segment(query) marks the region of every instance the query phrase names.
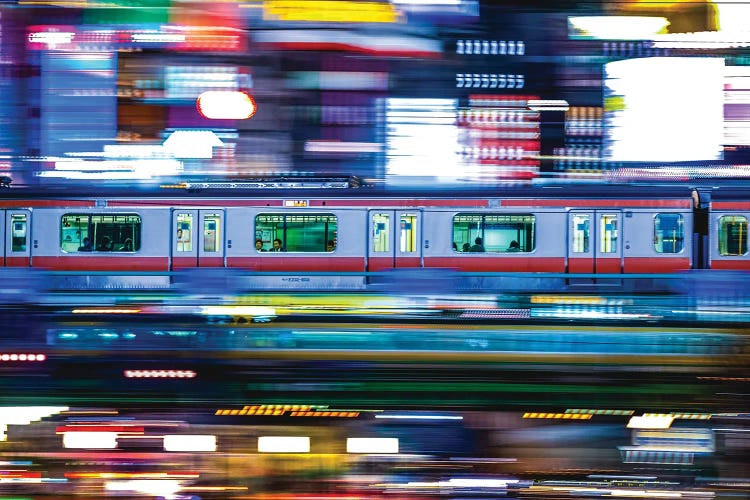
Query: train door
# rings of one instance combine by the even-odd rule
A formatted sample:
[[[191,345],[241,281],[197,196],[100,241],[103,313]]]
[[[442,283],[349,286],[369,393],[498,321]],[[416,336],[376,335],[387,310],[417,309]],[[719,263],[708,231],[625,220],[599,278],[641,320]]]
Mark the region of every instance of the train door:
[[[577,210],[568,212],[568,273],[579,273],[618,274],[622,273],[622,247],[620,235],[622,224],[622,213],[618,210]]]
[[[422,214],[420,210],[370,210],[369,215],[368,264],[367,270],[371,272],[387,270],[397,268],[413,268],[422,267],[422,245],[421,224]]]
[[[192,210],[174,209],[172,217],[173,228],[172,245],[172,269],[179,269],[199,267],[224,267],[224,210],[218,209]]]
[[[5,234],[4,255],[4,265],[7,267],[29,267],[31,263],[29,239],[31,223],[31,212],[28,210],[5,210],[2,223],[0,223],[0,234]]]
[[[198,263],[199,267],[225,267],[224,222],[224,210],[198,210],[201,237],[199,242]]]

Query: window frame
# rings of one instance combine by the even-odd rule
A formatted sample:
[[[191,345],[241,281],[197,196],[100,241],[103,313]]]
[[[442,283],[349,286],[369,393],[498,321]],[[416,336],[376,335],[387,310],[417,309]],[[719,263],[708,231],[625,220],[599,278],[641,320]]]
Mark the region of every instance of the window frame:
[[[685,250],[685,218],[683,214],[679,212],[659,212],[654,214],[652,219],[653,235],[653,248],[656,253],[660,255],[675,255],[683,253]],[[656,220],[663,215],[676,215],[682,223],[682,232],[680,240],[681,241],[680,250],[673,252],[669,252],[659,251],[657,248],[657,232]]]
[[[61,214],[59,222],[59,242],[58,247],[61,252],[68,254],[75,255],[96,253],[105,254],[124,254],[128,255],[140,252],[142,247],[143,231],[143,216],[135,212],[108,212],[86,213],[73,212]],[[88,234],[92,225],[92,217],[137,217],[138,221],[132,224],[137,224],[138,228],[132,236],[133,240],[133,250],[126,250],[122,249],[114,250],[96,250],[96,242],[91,241],[91,251],[82,251],[77,249],[73,250],[65,250],[62,244],[66,243],[64,239],[64,222],[66,218],[76,218],[78,217],[87,219],[87,237],[91,238]],[[79,243],[82,243],[83,236]],[[110,244],[115,244],[115,241]]]
[[[450,240],[453,254],[478,256],[476,255],[527,255],[538,251],[536,246],[537,214],[528,212],[522,213],[486,212],[456,212],[452,214],[451,223],[451,231]],[[486,221],[487,217],[511,217],[531,218],[530,222],[523,221],[509,224],[516,224],[524,226],[531,223],[531,240],[530,249],[515,251],[508,251],[509,246],[506,246],[504,250],[487,250],[488,246],[485,231]],[[481,218],[478,229],[479,236],[483,239],[484,252],[478,252],[462,251],[458,248],[452,248],[455,239],[456,217],[476,216]],[[517,239],[516,240],[521,248],[525,247],[529,243],[526,241],[522,242]],[[469,241],[470,246],[474,245],[473,241]],[[526,228],[521,231],[527,232]],[[516,231],[520,230],[516,227]]]
[[[339,217],[335,213],[329,212],[258,212],[253,219],[253,248],[258,255],[262,253],[307,254],[332,254],[338,250],[338,241]],[[334,227],[325,233],[323,239],[324,249],[319,251],[295,250],[288,250],[288,238],[287,234],[289,217],[325,217],[329,220],[318,222],[329,226],[333,221]],[[278,238],[282,240],[282,248],[281,252],[274,252],[271,248],[260,250],[256,249],[254,245],[259,233],[258,219],[261,217],[280,217],[282,226],[282,238],[275,234],[270,235],[272,244],[274,238]],[[328,241],[334,241],[334,246],[333,250],[327,250],[327,245]],[[278,222],[270,222],[267,224],[278,224]],[[296,223],[305,224],[304,220]]]
[[[750,245],[747,240],[747,233],[749,224],[747,215],[737,214],[738,215],[723,214],[718,217],[717,224],[717,230],[716,234],[717,238],[717,250],[720,257],[742,257],[747,256],[750,251]],[[745,231],[745,253],[722,253],[722,218],[740,218],[744,219]]]

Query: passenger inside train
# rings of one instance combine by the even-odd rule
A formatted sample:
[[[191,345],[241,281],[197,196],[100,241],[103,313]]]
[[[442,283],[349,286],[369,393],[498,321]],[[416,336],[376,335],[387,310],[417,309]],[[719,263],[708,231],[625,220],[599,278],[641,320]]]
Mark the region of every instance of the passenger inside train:
[[[480,237],[476,237],[475,240],[475,244],[470,247],[469,251],[475,253],[485,252],[485,248],[483,244],[483,239]]]
[[[99,244],[96,249],[98,251],[110,251],[112,250],[112,246],[110,238],[107,236],[103,236]]]
[[[271,250],[273,252],[279,252],[283,251],[283,247],[282,240],[278,238],[277,238],[273,240],[273,246]]]
[[[255,241],[255,247],[256,251],[262,252],[266,251],[263,247],[263,242],[261,238],[257,238]]]
[[[92,248],[90,240],[88,237],[84,237],[82,245],[78,248],[78,251],[88,252],[92,251]]]
[[[518,241],[514,240],[512,240],[509,245],[507,252],[520,252],[520,247]]]

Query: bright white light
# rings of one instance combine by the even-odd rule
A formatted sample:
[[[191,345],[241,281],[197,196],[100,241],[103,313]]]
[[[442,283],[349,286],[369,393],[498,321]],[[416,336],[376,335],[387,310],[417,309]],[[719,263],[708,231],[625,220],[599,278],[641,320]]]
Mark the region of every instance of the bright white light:
[[[43,43],[51,47],[61,44],[69,44],[73,39],[76,33],[70,32],[38,32],[29,34],[29,41],[33,43]]]
[[[208,316],[276,316],[275,308],[256,306],[200,306],[200,314]]]
[[[134,491],[140,493],[151,495],[156,495],[166,497],[171,497],[180,490],[180,482],[176,480],[144,479],[137,480],[117,481],[107,481],[105,484],[105,491]]]
[[[200,114],[206,118],[211,119],[248,119],[254,115],[257,109],[254,99],[246,93],[237,91],[206,91],[199,95],[196,101],[196,105]]]
[[[176,130],[164,141],[163,145],[164,149],[171,153],[174,158],[189,159],[211,159],[213,156],[213,147],[218,147],[224,144],[215,133],[209,130]]]
[[[658,48],[703,49],[716,49],[739,48],[750,46],[750,32],[736,32],[728,33],[721,31],[711,31],[707,32],[678,33],[657,35],[653,37],[653,47]]]
[[[424,5],[428,6],[439,5],[460,5],[464,0],[391,0],[391,4],[402,5]]]
[[[668,429],[671,425],[674,419],[673,415],[644,415],[642,416],[633,416],[627,424],[627,428],[636,429]]]
[[[467,487],[497,487],[501,488],[505,487],[509,484],[514,484],[519,482],[515,479],[491,479],[469,478],[452,478],[447,482],[452,485]]]
[[[649,40],[655,35],[663,31],[670,23],[665,17],[628,16],[569,16],[568,21],[571,38],[585,38],[611,40]]]
[[[454,177],[462,159],[459,154],[456,100],[450,99],[394,99],[386,99],[386,117],[388,134],[386,139],[387,175],[394,177],[405,176]]]
[[[750,19],[750,6],[746,0],[723,0],[720,2],[716,2],[712,5],[718,10],[719,26],[721,32],[739,32],[748,30],[747,19]]]
[[[723,107],[724,59],[718,58],[656,57],[613,62],[606,65],[605,116],[605,158],[612,161],[660,161],[667,162],[721,159],[723,150]]]
[[[379,143],[331,141],[314,140],[305,142],[305,151],[312,152],[352,153],[380,153],[383,149],[383,144]]]
[[[262,453],[308,453],[310,450],[310,437],[296,437],[274,436],[262,436],[258,438],[258,451]]]
[[[117,448],[117,432],[63,432],[63,448],[88,449],[112,449]]]
[[[12,425],[27,425],[33,422],[60,412],[67,411],[69,407],[54,407],[41,406],[37,407],[0,407],[0,423]]]
[[[215,435],[164,435],[164,447],[165,451],[187,452],[214,452],[217,448],[217,440]]]
[[[402,419],[425,420],[461,420],[464,418],[461,416],[449,415],[417,415],[401,414],[397,414],[387,415],[379,414],[374,417],[380,419]]]
[[[529,100],[527,104],[530,110],[537,111],[568,111],[570,106],[568,102],[564,100]]]
[[[398,453],[399,449],[399,443],[397,438],[347,438],[347,453],[368,453],[377,454]]]
[[[183,42],[187,39],[184,34],[149,33],[136,33],[131,36],[132,42],[143,43],[168,43]]]

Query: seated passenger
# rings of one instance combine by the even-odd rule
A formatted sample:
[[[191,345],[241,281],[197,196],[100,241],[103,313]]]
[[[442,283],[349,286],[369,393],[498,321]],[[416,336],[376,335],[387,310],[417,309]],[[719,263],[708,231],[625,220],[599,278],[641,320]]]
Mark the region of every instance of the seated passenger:
[[[327,245],[327,251],[329,252],[333,252],[335,249],[335,244],[333,240],[328,240]]]
[[[477,237],[475,240],[475,244],[471,247],[469,251],[472,252],[485,252],[485,249],[483,245],[483,241],[481,237]]]
[[[520,252],[520,248],[519,244],[516,240],[512,240],[508,247],[506,251],[509,252]]]
[[[112,249],[112,245],[109,237],[108,236],[104,236],[99,244],[96,249],[98,251],[111,251]]]
[[[469,252],[470,250],[470,244],[467,242],[463,244],[462,249],[463,252]]]
[[[283,251],[283,247],[281,239],[277,238],[273,240],[273,246],[271,250],[273,252],[281,252]]]
[[[122,251],[126,251],[131,252],[133,251],[133,246],[132,239],[128,238],[124,241],[124,243],[122,247]]]
[[[83,241],[81,246],[79,246],[78,251],[84,252],[88,252],[92,251],[92,248],[90,240],[88,237],[83,237]]]
[[[263,247],[263,243],[262,239],[258,238],[255,241],[255,247],[256,251],[262,252],[266,251]]]

